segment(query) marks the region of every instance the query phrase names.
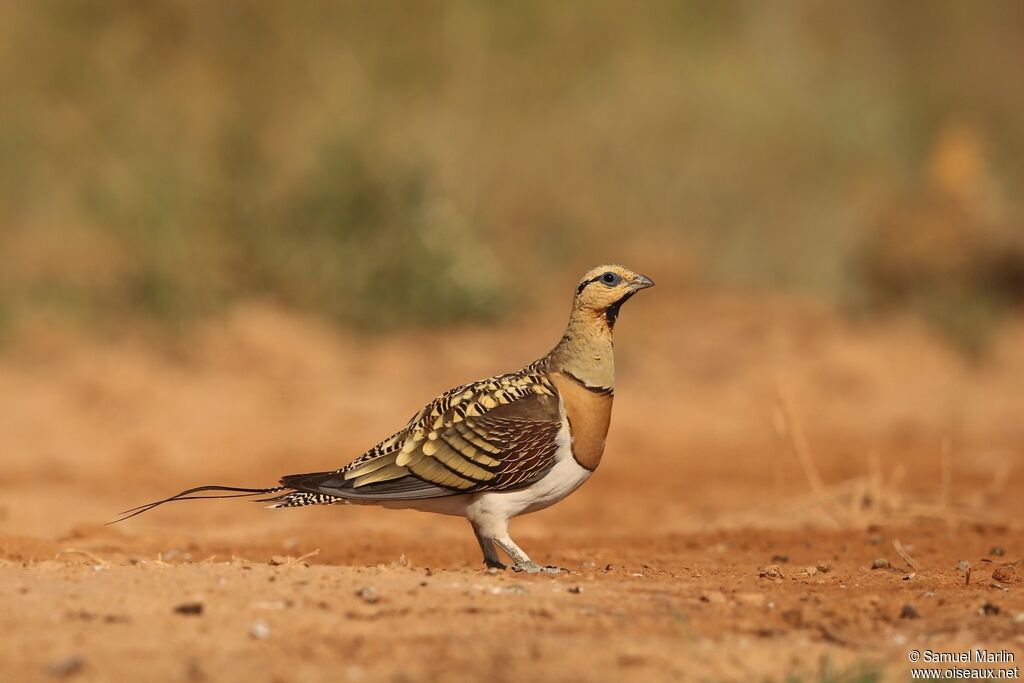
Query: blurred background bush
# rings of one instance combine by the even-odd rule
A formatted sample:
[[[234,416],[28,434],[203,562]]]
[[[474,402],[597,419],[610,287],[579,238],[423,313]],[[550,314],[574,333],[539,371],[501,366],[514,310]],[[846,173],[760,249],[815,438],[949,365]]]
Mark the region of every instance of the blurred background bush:
[[[89,326],[139,320],[181,326],[245,299],[270,300],[361,328],[384,329],[495,317],[544,290],[550,281],[610,258],[692,286],[773,288],[812,293],[862,312],[914,310],[968,351],[980,349],[991,326],[1024,298],[1024,87],[1024,4],[1015,0],[834,3],[811,0],[684,2],[348,2],[40,0],[0,3],[0,330],[30,311],[52,311]]]

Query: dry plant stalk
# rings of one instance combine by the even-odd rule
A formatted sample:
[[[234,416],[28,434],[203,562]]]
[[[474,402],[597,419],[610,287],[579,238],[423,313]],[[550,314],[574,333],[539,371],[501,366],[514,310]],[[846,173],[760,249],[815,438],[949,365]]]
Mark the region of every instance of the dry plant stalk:
[[[954,505],[952,493],[953,476],[952,443],[949,438],[943,439],[940,456],[940,490],[937,498],[921,498],[902,493],[902,487],[908,471],[902,463],[896,462],[886,477],[881,454],[874,449],[868,453],[866,475],[826,486],[817,466],[802,424],[793,408],[793,403],[783,381],[776,378],[776,405],[772,417],[777,436],[785,441],[799,464],[810,489],[808,494],[799,496],[784,503],[730,515],[718,522],[726,527],[740,527],[765,524],[766,514],[780,519],[782,527],[825,523],[836,528],[853,526],[864,527],[871,523],[903,524],[924,521],[941,521],[952,527],[959,523],[989,524],[1006,521],[985,511],[984,501],[997,495],[1004,489],[1009,478],[1010,467],[1005,463],[996,468],[991,484],[978,494],[977,505]],[[897,539],[893,547],[903,560],[916,572],[919,566]]]
[[[108,562],[88,551],[69,548],[60,550],[55,556],[55,560],[65,555],[80,555],[88,559],[97,565],[104,566],[109,566]]]
[[[774,422],[777,434],[787,440],[791,451],[797,459],[812,491],[820,504],[822,512],[834,526],[839,526],[837,519],[829,507],[826,492],[826,487],[813,458],[802,424],[794,413],[788,392],[784,388],[781,380],[776,380],[776,396],[777,402]]]
[[[941,470],[940,507],[944,520],[947,526],[951,528],[956,525],[956,519],[952,512],[951,503],[952,471],[952,446],[950,438],[948,436],[942,439],[940,460]]]
[[[892,545],[897,554],[916,572],[920,572],[920,568],[918,564],[911,556],[898,538],[894,538],[892,541]]]
[[[295,558],[294,563],[298,564],[306,560],[319,554],[321,550],[318,548],[304,554],[297,558]]]

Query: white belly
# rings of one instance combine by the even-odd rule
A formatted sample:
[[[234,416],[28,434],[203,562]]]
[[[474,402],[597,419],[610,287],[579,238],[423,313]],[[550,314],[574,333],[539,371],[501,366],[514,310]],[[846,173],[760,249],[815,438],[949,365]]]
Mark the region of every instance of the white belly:
[[[507,518],[544,509],[562,500],[578,488],[592,473],[578,465],[571,456],[567,460],[560,460],[542,479],[522,489],[504,492],[487,492],[478,494],[477,499],[468,506],[467,516],[477,509],[499,514]]]
[[[550,471],[539,480],[528,486],[517,490],[488,492],[476,494],[466,507],[465,514],[471,521],[493,520],[502,519],[507,520],[518,515],[544,509],[562,500],[578,488],[592,473],[578,464],[572,454],[568,424],[563,419],[563,425],[556,438],[558,443],[554,464]]]

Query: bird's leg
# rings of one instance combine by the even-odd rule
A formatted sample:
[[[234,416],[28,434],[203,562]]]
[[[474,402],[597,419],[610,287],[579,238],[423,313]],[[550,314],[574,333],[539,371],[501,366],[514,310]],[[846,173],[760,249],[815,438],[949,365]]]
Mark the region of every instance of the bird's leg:
[[[488,567],[507,568],[500,561],[495,546],[503,551],[513,561],[512,569],[518,572],[558,572],[563,570],[555,567],[543,567],[533,562],[525,552],[516,545],[509,535],[508,528],[509,518],[504,514],[483,507],[471,508],[467,516],[472,526],[484,555],[484,562]]]
[[[526,553],[514,543],[510,536],[506,535],[492,539],[509,557],[513,562],[513,570],[519,572],[535,573],[544,572],[556,573],[564,571],[557,567],[539,565],[532,561]]]
[[[501,561],[496,548],[494,540],[485,536],[477,525],[473,524],[473,529],[483,554],[483,561],[487,568],[499,569],[503,570],[508,568]]]

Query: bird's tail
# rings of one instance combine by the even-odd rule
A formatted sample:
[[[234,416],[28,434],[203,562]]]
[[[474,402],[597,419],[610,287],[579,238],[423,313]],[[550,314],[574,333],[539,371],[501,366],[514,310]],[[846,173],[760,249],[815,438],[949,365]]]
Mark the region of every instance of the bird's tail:
[[[172,496],[127,510],[121,513],[121,517],[107,524],[112,524],[123,521],[169,502],[184,500],[233,498],[270,494],[290,489],[285,486],[279,486],[267,488],[248,488],[212,485],[207,485],[188,489]],[[231,492],[223,495],[192,495],[207,491]],[[275,500],[278,496],[275,496],[269,500]]]

